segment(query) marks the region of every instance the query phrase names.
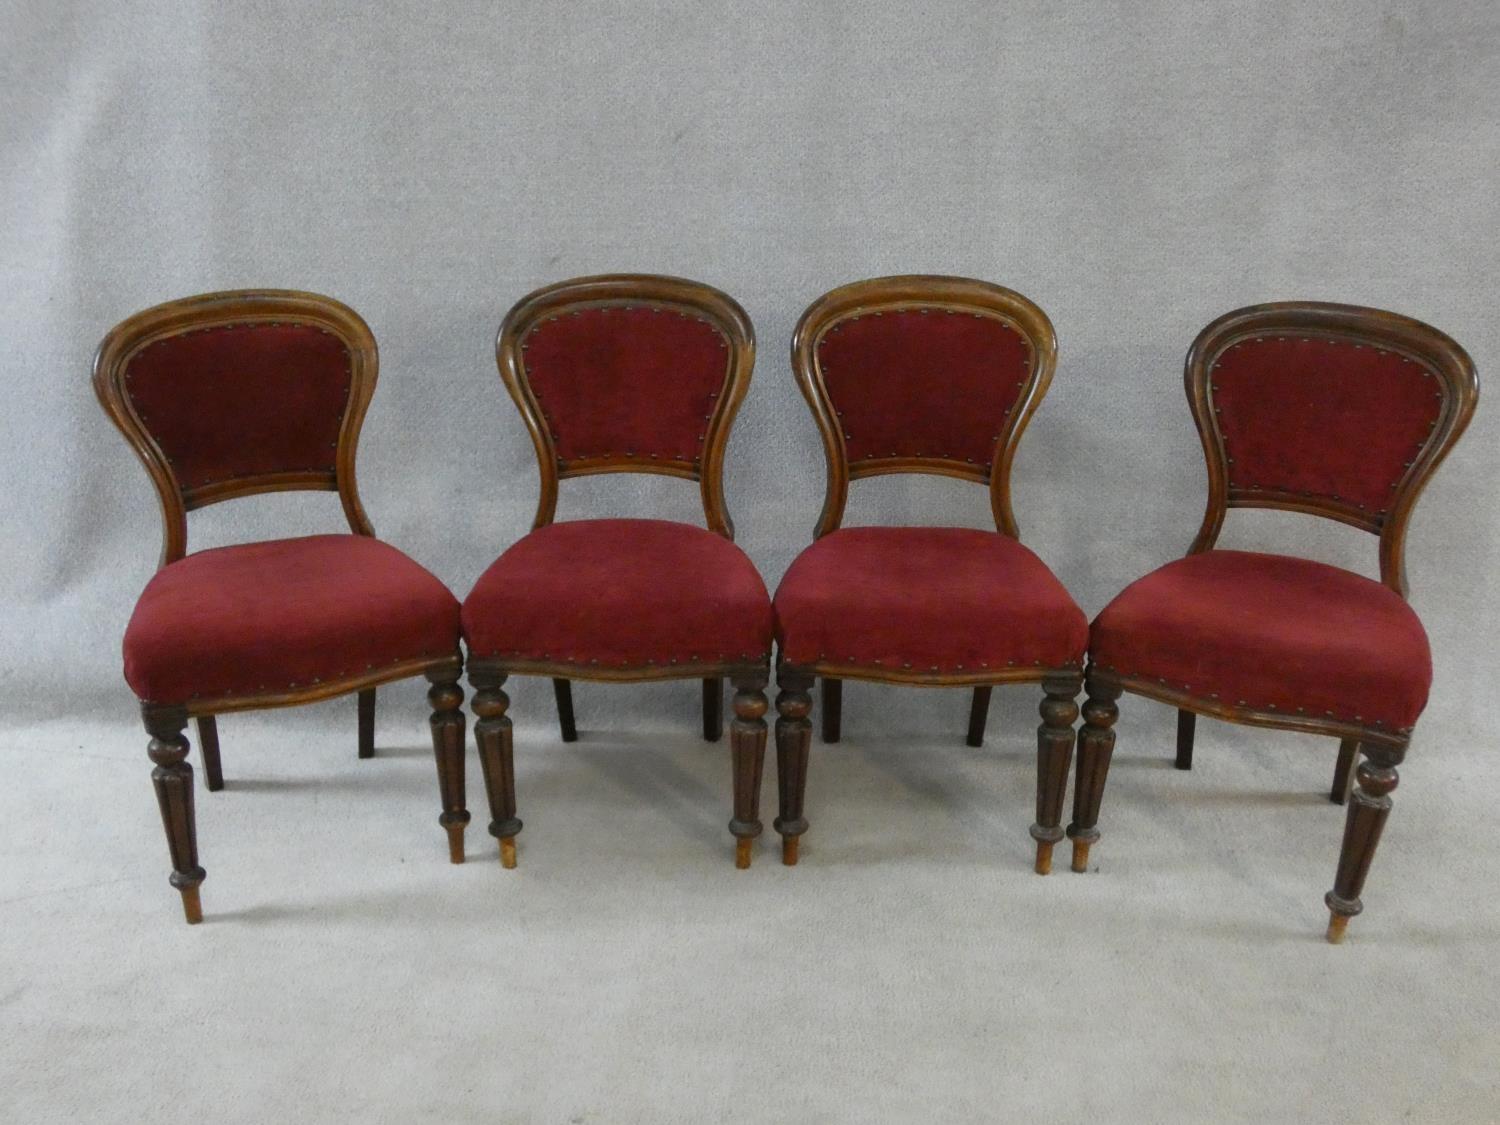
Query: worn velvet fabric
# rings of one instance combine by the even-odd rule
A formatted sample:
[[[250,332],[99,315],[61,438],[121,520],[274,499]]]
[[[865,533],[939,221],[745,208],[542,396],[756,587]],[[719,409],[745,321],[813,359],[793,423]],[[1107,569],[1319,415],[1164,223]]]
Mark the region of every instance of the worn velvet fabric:
[[[1211,371],[1212,400],[1229,459],[1228,471],[1231,488],[1276,490],[1341,501],[1375,514],[1387,512],[1402,475],[1426,442],[1443,403],[1437,378],[1424,366],[1405,356],[1348,340],[1271,334],[1237,343],[1220,354]]]
[[[993,462],[996,445],[1027,376],[1031,355],[1029,342],[1008,324],[988,315],[915,308],[844,318],[823,334],[818,345],[818,360],[825,386],[843,430],[850,461],[900,457],[920,457],[964,461],[987,467]]]
[[[268,541],[204,550],[160,569],[142,592],[124,637],[125,679],[140,699],[167,705],[192,699],[262,694],[343,678],[418,658],[444,659],[458,652],[459,604],[441,581],[395,548],[369,537],[343,534]]]
[[[1198,698],[1265,711],[1334,719],[1396,730],[1409,730],[1423,710],[1433,676],[1428,641],[1417,615],[1398,594],[1378,582],[1326,564],[1284,556],[1216,549],[1172,562],[1131,584],[1098,615],[1091,627],[1090,662],[1127,676],[1149,678]]]
[[[125,391],[134,409],[168,459],[181,488],[194,489],[225,480],[294,471],[334,471],[339,433],[350,395],[350,359],[341,338],[314,325],[282,324],[234,324],[195,330],[151,343],[131,358],[125,372]]]
[[[770,653],[771,609],[766,586],[749,558],[730,540],[689,524],[660,520],[604,519],[557,523],[533,531],[508,549],[482,574],[462,607],[463,632],[471,657],[560,662],[582,666],[646,667],[653,665],[765,661]]]
[[[840,529],[817,540],[792,563],[777,591],[774,602],[779,661],[795,665],[832,664],[892,672],[951,673],[999,672],[1014,666],[1068,667],[1081,665],[1088,637],[1086,617],[1047,566],[1023,544],[998,533],[968,529],[913,527],[857,527]]]
[[[522,341],[525,373],[553,436],[557,455],[563,462],[622,454],[690,462],[700,459],[708,422],[724,386],[730,355],[726,338],[716,325],[698,315],[659,305],[607,305],[585,307],[538,321]]]

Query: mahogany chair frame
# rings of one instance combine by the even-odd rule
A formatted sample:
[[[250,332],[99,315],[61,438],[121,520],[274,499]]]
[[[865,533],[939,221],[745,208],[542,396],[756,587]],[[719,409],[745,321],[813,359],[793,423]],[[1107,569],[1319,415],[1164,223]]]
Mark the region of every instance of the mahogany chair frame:
[[[519,301],[504,318],[496,340],[496,366],[531,436],[539,467],[540,493],[533,531],[553,523],[561,480],[605,473],[648,473],[695,481],[699,484],[707,529],[731,541],[735,532],[724,495],[723,466],[731,426],[749,385],[755,353],[754,329],[745,311],[728,295],[708,285],[682,278],[645,274],[612,274],[571,279],[540,288]],[[527,376],[527,336],[539,325],[585,308],[642,306],[704,321],[717,330],[726,344],[725,374],[706,424],[698,455],[688,461],[623,451],[569,460],[558,455],[550,425]],[[737,840],[736,863],[742,869],[750,866],[752,841],[760,834],[759,803],[766,738],[768,664],[719,661],[626,667],[479,657],[469,661],[468,678],[474,690],[475,733],[493,817],[489,830],[499,841],[502,864],[511,869],[517,863],[515,838],[523,826],[516,814],[512,727],[503,685],[510,675],[539,675],[553,680],[563,741],[577,739],[570,681],[639,682],[697,678],[702,682],[704,739],[717,742],[722,734],[721,704],[725,677],[733,684],[731,739],[735,814],[728,827]]]
[[[841,527],[851,481],[881,475],[911,473],[936,475],[987,485],[997,532],[1020,541],[1012,504],[1010,472],[1023,433],[1051,383],[1057,359],[1056,335],[1050,320],[1036,304],[1015,291],[983,281],[936,275],[901,275],[858,281],[832,290],[813,302],[800,318],[791,343],[792,369],[822,438],[827,474],[825,499],[814,533],[815,540]],[[1025,380],[1000,427],[991,464],[981,464],[942,455],[873,457],[850,461],[837,409],[825,383],[818,346],[827,333],[845,321],[913,308],[933,314],[993,317],[1008,325],[1028,343],[1032,355]],[[835,743],[841,736],[842,680],[849,679],[904,685],[973,688],[967,743],[982,746],[992,688],[1001,684],[1040,683],[1044,692],[1038,736],[1037,818],[1030,831],[1036,842],[1035,871],[1048,874],[1054,845],[1063,838],[1061,818],[1078,709],[1075,699],[1082,686],[1082,668],[1011,667],[943,674],[915,669],[877,669],[830,660],[793,666],[777,659],[777,743],[780,813],[774,825],[783,838],[783,864],[797,864],[800,838],[809,828],[803,807],[811,736],[812,684],[822,678],[822,738]]]
[[[93,363],[93,387],[102,406],[147,470],[159,501],[163,539],[159,570],[187,555],[187,512],[230,499],[290,490],[337,491],[352,533],[372,537],[375,533],[358,494],[355,471],[358,438],[378,377],[378,352],[371,330],[352,309],[326,296],[292,290],[242,290],[211,293],[167,302],[134,314],[113,328],[100,344]],[[127,391],[129,363],[144,348],[163,340],[225,326],[302,324],[336,336],[348,353],[350,389],[339,432],[333,470],[293,470],[224,480],[196,488],[184,486]],[[206,876],[198,861],[189,741],[183,733],[190,718],[196,721],[207,787],[216,792],[224,787],[215,717],[223,713],[298,705],[358,692],[358,757],[373,758],[376,687],[418,675],[430,680],[431,725],[443,808],[440,821],[448,833],[451,862],[463,862],[463,832],[469,818],[464,799],[462,657],[456,647],[453,655],[440,661],[418,659],[329,681],[290,685],[254,694],[192,699],[186,704],[141,703],[142,718],[151,738],[147,753],[155,765],[153,778],[173,865],[170,883],[180,891],[188,923],[202,921],[199,887]]]
[[[1447,335],[1417,320],[1382,310],[1321,302],[1279,302],[1241,308],[1221,316],[1202,331],[1191,346],[1185,362],[1185,388],[1207,463],[1208,497],[1202,524],[1187,553],[1191,555],[1214,549],[1229,508],[1283,509],[1332,519],[1378,535],[1380,581],[1405,599],[1408,593],[1404,551],[1409,520],[1421,492],[1467,426],[1478,402],[1479,383],[1469,355]],[[1213,371],[1218,358],[1237,343],[1269,335],[1332,339],[1399,355],[1420,366],[1442,403],[1429,435],[1405,467],[1387,508],[1373,512],[1335,498],[1230,485],[1229,457],[1214,403]],[[1128,692],[1178,708],[1176,766],[1191,769],[1196,716],[1204,715],[1230,722],[1323,735],[1341,740],[1330,800],[1340,804],[1350,801],[1334,887],[1324,898],[1331,915],[1326,937],[1332,942],[1342,941],[1349,919],[1362,911],[1361,892],[1399,780],[1397,769],[1408,749],[1411,732],[1324,716],[1259,710],[1191,694],[1184,686],[1124,674],[1089,661],[1083,727],[1079,730],[1074,818],[1067,831],[1073,846],[1072,870],[1086,872],[1091,847],[1098,839],[1097,816],[1114,744],[1119,695]],[[1354,770],[1356,754],[1364,758]]]

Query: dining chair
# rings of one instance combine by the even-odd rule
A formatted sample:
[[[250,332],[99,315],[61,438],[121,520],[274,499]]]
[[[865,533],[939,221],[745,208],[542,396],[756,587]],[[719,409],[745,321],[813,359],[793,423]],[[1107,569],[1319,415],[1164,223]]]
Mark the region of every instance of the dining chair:
[[[1127,691],[1179,708],[1176,765],[1191,768],[1196,715],[1341,739],[1331,798],[1342,804],[1356,750],[1361,754],[1333,888],[1326,896],[1329,941],[1341,941],[1350,918],[1362,911],[1361,894],[1415,723],[1425,706],[1432,676],[1428,638],[1407,597],[1404,552],[1409,518],[1421,490],[1466,427],[1478,399],[1474,365],[1460,346],[1433,327],[1394,313],[1339,304],[1288,302],[1242,308],[1222,316],[1201,332],[1187,355],[1184,383],[1207,461],[1209,503],[1188,555],[1137,580],[1112,601],[1092,624],[1072,823],[1073,871],[1086,871],[1114,743],[1118,696]],[[1337,520],[1379,536],[1379,582],[1340,568],[1280,554],[1217,549],[1217,541],[1229,508],[1282,509]]]
[[[754,365],[751,321],[730,297],[706,285],[669,276],[622,274],[574,279],[547,286],[523,298],[505,317],[495,344],[499,371],[533,439],[542,486],[533,530],[507,550],[481,576],[461,607],[478,746],[503,866],[515,867],[518,833],[512,730],[504,684],[510,675],[546,676],[555,684],[564,740],[576,738],[571,691],[573,680],[617,682],[699,679],[704,687],[704,738],[717,741],[722,678],[734,683],[731,747],[736,866],[750,866],[752,840],[760,833],[759,796],[765,747],[771,616],[767,588],[749,558],[735,545],[722,482],[726,443]],[[554,523],[560,479],[619,472],[661,474],[698,481],[707,527],[656,519],[594,519]]]
[[[216,716],[229,712],[293,705],[358,692],[358,755],[373,756],[376,685],[420,675],[430,680],[431,724],[451,860],[462,863],[465,812],[458,602],[439,580],[401,552],[375,538],[356,489],[355,456],[361,425],[376,384],[378,352],[369,328],[349,307],[327,297],[293,291],[247,290],[188,297],[138,312],[107,333],[95,357],[92,382],[103,408],[143,463],[158,494],[164,534],[159,569],[140,595],[123,637],[124,677],[141,702],[157,796],[173,867],[169,882],[180,891],[188,923],[202,921],[199,887],[206,876],[198,858],[187,722],[196,720],[208,789],[223,788]],[[352,534],[314,535],[187,552],[187,512],[230,499],[286,490],[337,491]]]
[[[812,543],[789,567],[774,597],[778,684],[776,733],[783,863],[795,865],[808,823],[804,811],[814,679],[823,678],[823,738],[834,743],[840,738],[842,680],[974,688],[967,742],[981,745],[991,690],[997,684],[1038,683],[1044,688],[1038,743],[1035,870],[1048,874],[1054,844],[1062,838],[1061,813],[1071,756],[1087,631],[1086,617],[1043,561],[1021,544],[1011,501],[1010,471],[1023,431],[1047,390],[1056,362],[1056,334],[1042,309],[1016,292],[980,281],[937,276],[900,276],[855,282],[822,295],[803,314],[792,340],[792,366],[821,434],[827,465],[827,493]],[[850,481],[891,473],[930,473],[988,485],[996,531],[945,527],[841,527]]]

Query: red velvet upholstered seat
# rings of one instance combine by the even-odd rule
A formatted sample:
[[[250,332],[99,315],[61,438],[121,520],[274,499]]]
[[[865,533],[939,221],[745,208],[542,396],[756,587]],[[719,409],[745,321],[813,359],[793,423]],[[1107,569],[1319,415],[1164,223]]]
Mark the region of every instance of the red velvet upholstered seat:
[[[450,659],[457,646],[459,602],[438,579],[394,547],[366,535],[334,534],[251,543],[201,551],[165,566],[146,585],[127,628],[124,643],[125,679],[140,699],[163,704],[237,696],[258,696],[301,688],[407,662]]]
[[[797,558],[780,583],[774,602],[780,661],[794,665],[834,665],[883,673],[924,672],[962,675],[1022,666],[1053,668],[1081,666],[1088,638],[1087,619],[1058,580],[1035,554],[1011,537],[981,530],[933,527],[858,527],[837,530],[817,540]]]
[[[482,575],[462,606],[463,633],[472,658],[625,667],[763,662],[769,658],[772,612],[766,586],[748,557],[728,539],[692,525],[662,520],[605,519],[556,523],[535,530],[513,545]]]
[[[1098,615],[1091,628],[1090,653],[1092,663],[1121,676],[1158,680],[1193,697],[1261,711],[1308,716],[1409,731],[1426,703],[1433,672],[1426,634],[1415,613],[1399,595],[1382,584],[1338,568],[1294,557],[1215,549],[1174,561],[1131,584]]]

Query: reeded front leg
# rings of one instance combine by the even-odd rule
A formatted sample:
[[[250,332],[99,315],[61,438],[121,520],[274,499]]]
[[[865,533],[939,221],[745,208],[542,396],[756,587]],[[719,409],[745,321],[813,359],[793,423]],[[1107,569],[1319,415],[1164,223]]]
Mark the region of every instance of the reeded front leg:
[[[1345,739],[1341,741],[1329,798],[1332,803],[1344,805],[1349,794],[1352,774],[1358,749],[1358,741],[1354,739]]]
[[[703,729],[703,736],[706,741],[713,742],[720,741],[723,731],[722,700],[723,692],[723,679],[718,677],[702,679]]]
[[[186,760],[190,745],[182,732],[187,726],[187,709],[179,707],[157,708],[142,706],[143,720],[151,737],[147,753],[154,764],[152,778],[166,835],[173,869],[168,881],[180,891],[185,918],[190,925],[202,922],[199,887],[207,876],[197,857],[192,767]]]
[[[988,685],[976,686],[973,690],[969,723],[966,741],[969,746],[978,748],[983,745],[992,691],[992,687]]]
[[[1086,872],[1090,848],[1100,835],[1096,827],[1100,804],[1115,741],[1113,726],[1118,716],[1116,701],[1121,693],[1121,687],[1103,682],[1090,672],[1085,681],[1088,698],[1083,707],[1084,726],[1079,730],[1073,820],[1065,831],[1073,844],[1071,868],[1074,872]]]
[[[1043,680],[1044,699],[1040,705],[1041,723],[1038,730],[1036,819],[1029,831],[1036,842],[1035,872],[1042,875],[1050,874],[1054,846],[1065,836],[1060,823],[1075,735],[1073,725],[1080,714],[1076,699],[1082,685],[1081,674],[1049,676]]]
[[[1196,718],[1196,713],[1180,708],[1178,714],[1175,768],[1184,771],[1192,769]]]
[[[514,767],[512,722],[507,713],[510,701],[503,688],[507,675],[496,670],[471,666],[468,675],[475,692],[471,705],[478,717],[475,732],[492,819],[489,828],[490,834],[498,839],[502,865],[509,870],[517,865],[516,837],[524,825],[516,816],[516,797]]]
[[[1350,795],[1345,831],[1334,886],[1324,897],[1330,912],[1327,940],[1332,943],[1342,942],[1349,919],[1363,911],[1360,895],[1392,804],[1389,794],[1398,786],[1399,777],[1396,767],[1404,758],[1405,748],[1361,743],[1359,747],[1364,756],[1355,773],[1357,787]]]
[[[463,693],[457,681],[458,667],[429,668],[425,675],[432,684],[427,696],[433,711],[430,720],[443,811],[439,819],[448,834],[451,863],[464,863],[464,831],[471,817],[465,806],[465,718],[461,709]]]
[[[375,735],[376,689],[370,688],[359,692],[357,696],[358,758],[369,759],[375,757]]]
[[[752,842],[763,830],[759,816],[759,804],[767,731],[764,718],[768,705],[764,691],[768,678],[766,671],[736,675],[732,680],[736,690],[733,699],[734,718],[731,724],[731,747],[733,768],[734,816],[728,827],[737,840],[736,867],[742,869],[750,868]]]
[[[776,701],[778,716],[775,727],[778,773],[779,812],[773,826],[782,837],[782,857],[784,865],[795,865],[798,861],[800,836],[806,832],[808,823],[804,815],[804,800],[811,739],[812,675],[790,670],[780,670],[777,677],[779,689]],[[824,679],[825,692],[829,681]]]
[[[224,787],[216,722],[214,717],[206,715],[196,718],[200,754],[204,767],[206,788],[210,791],[220,791]]]

